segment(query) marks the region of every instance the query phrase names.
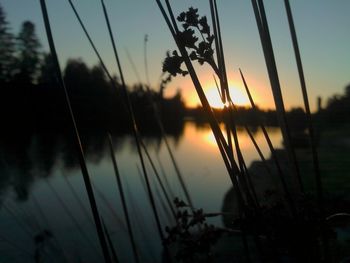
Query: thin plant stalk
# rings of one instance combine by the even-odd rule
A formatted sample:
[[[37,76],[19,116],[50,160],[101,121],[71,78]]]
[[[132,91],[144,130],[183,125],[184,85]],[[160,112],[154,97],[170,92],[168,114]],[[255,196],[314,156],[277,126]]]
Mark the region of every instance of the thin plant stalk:
[[[266,170],[268,173],[268,174],[272,175],[272,174],[271,170],[267,164],[267,161],[259,146],[256,141],[254,137],[254,136],[250,130],[248,126],[245,125],[245,129],[256,150],[266,169]]]
[[[25,224],[21,219],[20,221],[20,216],[18,215],[4,203],[2,206],[11,216],[18,226],[28,235],[29,239],[33,240],[35,237],[35,233],[36,231],[32,229],[29,230],[29,226]],[[48,254],[46,251],[45,254],[52,259],[53,259],[51,254]]]
[[[164,220],[164,214],[166,218],[167,217],[168,222],[173,222],[174,217],[169,210],[169,206],[164,203],[163,197],[160,193],[160,192],[157,186],[153,180],[151,188],[152,186],[156,197],[157,195],[158,197],[159,202],[163,209],[164,210],[158,210],[164,212],[162,216]],[[142,172],[139,166],[137,164],[137,169],[140,180],[143,188],[146,194],[148,195],[148,192],[147,186]],[[151,205],[151,201],[148,196],[148,199]]]
[[[91,248],[99,255],[101,255],[97,248],[90,238],[82,228],[80,223],[71,212],[68,207],[60,196],[50,182],[46,179],[45,180],[46,184],[47,184],[51,191],[54,195],[58,201],[65,212],[71,220],[78,231],[82,237]]]
[[[164,196],[161,192],[155,179],[153,178],[151,179],[153,179],[151,183],[154,190],[155,196],[157,196],[159,201],[159,203],[162,208],[160,211],[160,212],[164,212],[160,215],[163,216],[163,221],[165,224],[170,225],[176,222],[176,218],[169,208],[168,202],[164,200]]]
[[[161,179],[157,169],[146,147],[143,142],[142,140],[141,142],[141,146],[143,149],[150,164],[155,175],[159,185],[160,185],[161,189],[169,207],[174,218],[176,219],[176,214],[174,208],[173,208],[171,200],[163,183]]]
[[[47,217],[43,211],[37,199],[34,194],[32,192],[31,199],[39,214],[41,219],[43,220],[45,225],[46,225],[47,229],[52,230],[51,224],[50,223]],[[66,262],[69,262],[66,252],[63,248],[62,244],[61,243],[56,237],[57,236],[53,235],[52,238],[56,243],[56,245],[61,252]]]
[[[126,50],[126,54],[132,68],[137,79],[138,83],[142,83],[139,73],[133,60],[132,59],[130,52],[129,53],[128,49],[124,49]]]
[[[123,230],[123,231],[127,232],[127,227],[126,227],[124,222],[117,213],[114,206],[109,201],[103,193],[97,186],[96,184],[93,184],[93,187],[99,197],[105,206],[106,209],[112,216],[118,224]]]
[[[102,219],[102,224],[104,229],[108,244],[112,253],[111,252],[112,256],[112,257],[115,263],[119,263],[118,257],[112,241],[110,237],[109,231],[108,230],[103,220]]]
[[[119,193],[121,200],[122,205],[124,214],[126,220],[128,232],[129,237],[133,252],[133,257],[134,255],[135,262],[140,262],[139,255],[137,249],[135,240],[134,235],[132,229],[129,213],[126,202],[126,200],[122,183],[121,178],[118,167],[115,154],[114,151],[112,138],[110,134],[108,134],[108,140],[110,151],[111,156],[114,170],[117,182]]]
[[[202,87],[187,53],[186,49],[181,44],[178,40],[177,35],[179,31],[177,27],[176,22],[172,24],[160,0],[156,0],[159,8],[180,51],[192,80],[198,95],[204,109],[207,114],[209,122],[218,146],[220,152],[226,167],[231,180],[238,192],[240,202],[243,202],[242,196],[238,182],[236,176],[240,172],[236,163],[231,164],[228,155],[230,150],[221,131],[217,121],[212,111],[208,101],[205,95]],[[169,12],[173,21],[175,21],[174,16],[172,12],[169,3],[168,6]]]
[[[291,141],[291,136],[287,121],[281,89],[273,50],[266,16],[263,2],[260,0],[252,0],[252,4],[260,37],[266,64],[270,81],[277,114],[283,137],[287,152],[289,162],[290,162],[292,170],[296,177],[301,193],[304,193],[304,189],[299,167],[297,161],[295,153]]]
[[[164,140],[165,144],[173,165],[178,179],[185,195],[186,200],[188,204],[191,208],[193,211],[193,204],[192,199],[189,192],[183,176],[180,170],[176,160],[169,144],[161,118],[159,110],[151,95],[148,73],[147,52],[146,54],[147,48],[147,39],[149,39],[145,37],[144,46],[144,53],[145,67],[147,67],[145,70],[147,79],[147,83],[146,87],[149,100],[152,107],[155,118],[161,133],[162,139]]]
[[[150,246],[149,237],[150,239],[149,235],[146,235],[144,227],[144,218],[140,208],[135,201],[133,195],[131,194],[131,190],[127,181],[125,181],[127,196],[129,197],[130,209],[133,211],[131,212],[138,215],[134,218],[137,228],[137,232],[138,234],[139,232],[142,237],[143,242],[143,246],[146,250],[154,262],[158,261],[157,260],[153,250]],[[146,191],[146,187],[144,186],[142,173],[140,176],[140,178],[143,186]],[[141,255],[142,255],[141,251],[139,250]],[[137,169],[139,170],[138,166]]]
[[[161,225],[158,213],[156,207],[155,202],[152,191],[150,185],[149,180],[144,161],[141,149],[140,142],[141,139],[139,135],[138,129],[135,118],[132,105],[130,100],[129,95],[127,90],[121,65],[118,55],[116,46],[111,27],[107,11],[103,0],[101,0],[102,7],[108,30],[113,49],[114,54],[118,67],[119,73],[121,80],[123,89],[127,104],[128,112],[132,122],[132,128],[135,140],[137,147],[137,149],[146,183],[149,197],[151,201],[152,210],[155,218],[159,235],[161,240],[164,241],[164,236]],[[166,253],[169,254],[167,247],[165,246]]]
[[[219,45],[220,52],[219,50],[216,52],[222,54],[218,56],[218,60],[224,60],[220,62],[222,70],[221,69],[219,77],[221,85],[225,85],[226,86],[220,89],[214,75],[214,80],[218,91],[223,103],[224,107],[224,111],[229,115],[226,119],[227,138],[229,147],[232,150],[229,152],[233,152],[233,143],[232,145],[230,130],[232,131],[237,158],[240,169],[240,178],[241,184],[245,191],[247,200],[251,204],[258,208],[259,204],[254,185],[253,184],[248,171],[245,167],[245,162],[241,151],[237,134],[236,125],[234,121],[233,111],[238,111],[232,100],[230,94],[227,83],[227,77],[224,59],[224,55],[222,49],[222,43],[220,31],[220,25],[218,19],[218,15],[216,1],[210,0],[210,7],[213,18],[213,24],[217,27],[215,31],[216,31],[219,36],[215,38],[218,39],[216,44]],[[221,94],[224,92],[226,94]],[[257,150],[261,152],[260,149]]]
[[[28,211],[23,207],[18,207],[18,205],[15,209],[13,206],[7,206],[7,208],[11,210],[14,214],[21,215],[21,216],[26,223],[29,228],[34,232],[39,232],[41,229],[40,224],[38,221],[38,220],[35,215]]]
[[[237,159],[239,167],[239,173],[238,175],[240,183],[244,191],[246,196],[247,204],[252,205],[256,202],[257,202],[257,200],[253,200],[253,197],[249,188],[248,185],[244,171],[244,163],[243,165],[244,160],[243,160],[238,139],[236,128],[232,114],[232,103],[229,108],[225,106],[224,111],[225,112],[229,114],[226,117],[226,123],[227,135],[230,149],[231,148],[232,149],[231,158],[233,158],[233,152],[235,147]],[[231,133],[233,138],[233,142],[232,144]]]
[[[217,5],[216,0],[209,0],[210,7],[215,36],[215,41],[217,57],[217,61],[219,69],[218,73],[220,84],[221,89],[217,88],[220,92],[221,98],[224,105],[228,104],[228,107],[225,106],[230,116],[231,127],[233,136],[236,150],[238,163],[240,167],[240,170],[242,185],[245,189],[246,194],[248,199],[247,200],[251,202],[253,199],[251,195],[252,193],[255,203],[258,207],[258,201],[254,187],[247,169],[244,169],[245,164],[239,144],[232,111],[235,107],[232,101],[228,85],[227,75],[223,48],[223,44],[221,34],[220,24]],[[229,144],[231,149],[233,144]],[[216,79],[215,82],[217,84]],[[230,137],[227,138],[230,139]]]
[[[194,69],[185,47],[179,42],[178,37],[179,31],[170,5],[168,0],[165,1],[167,6],[170,17],[170,20],[160,0],[156,0],[159,8],[162,14],[177,45],[188,71],[190,75],[198,96],[207,115],[208,119],[210,125],[217,143],[220,152],[223,159],[229,175],[231,180],[233,184],[236,189],[237,197],[239,205],[242,209],[245,206],[241,191],[237,177],[240,172],[238,167],[236,163],[232,157],[232,148],[230,148],[225,139],[209,104],[199,80],[197,75]],[[259,240],[256,240],[257,246],[260,244]],[[240,209],[240,214],[244,212]]]
[[[228,146],[219,127],[218,123],[213,113],[206,97],[200,83],[192,64],[189,58],[186,50],[177,39],[178,29],[169,3],[166,1],[171,18],[172,18],[173,24],[171,24],[170,20],[167,15],[160,1],[156,0],[162,14],[169,28],[178,47],[183,58],[196,90],[199,98],[206,113],[220,152],[223,159],[229,175],[234,186],[236,191],[239,207],[243,208],[245,206],[240,187],[236,176],[240,175],[239,174],[239,169],[237,165],[231,156],[232,149]],[[246,251],[249,255],[247,244],[246,242],[243,242],[246,248]],[[243,211],[242,209],[239,209],[239,214],[242,215]]]
[[[144,62],[145,74],[148,88],[149,86],[150,88],[150,82],[148,70],[147,52],[147,47],[148,35],[146,34],[144,38]]]
[[[175,196],[171,186],[168,179],[167,174],[165,171],[165,170],[161,161],[158,152],[156,156],[158,164],[160,168],[161,173],[160,173],[162,176],[166,187],[171,199],[174,200]]]
[[[46,0],[40,0],[41,8],[47,36],[51,53],[55,67],[58,81],[60,85],[64,92],[66,103],[68,110],[72,126],[75,142],[77,146],[78,150],[79,163],[81,168],[85,186],[89,200],[96,227],[97,232],[103,253],[105,263],[111,263],[111,259],[109,254],[107,245],[101,223],[99,213],[95,199],[89,175],[86,163],[81,141],[79,133],[71,105],[68,93],[63,79],[59,62],[53,38],[45,1]]]
[[[227,75],[225,63],[225,60],[223,48],[223,44],[221,34],[220,23],[218,13],[216,0],[209,0],[212,17],[213,25],[215,25],[215,28],[216,34],[215,34],[217,41],[215,42],[216,46],[218,55],[219,53],[217,64],[218,62],[219,72],[219,76],[221,89],[222,101],[225,106],[226,102],[231,100],[229,91]]]
[[[72,185],[69,181],[67,177],[62,174],[62,176],[64,179],[70,190],[75,198],[76,201],[78,202],[79,206],[84,214],[86,218],[90,223],[90,224],[94,225],[93,219],[91,217],[88,211],[85,207],[83,203],[79,197],[77,193]]]
[[[34,235],[32,232],[32,228],[30,231],[27,225],[25,224],[20,220],[18,215],[4,203],[3,205],[2,203],[2,208],[9,214],[21,229],[28,235],[30,239],[33,239]]]
[[[285,180],[284,177],[280,163],[277,157],[276,152],[274,148],[270,138],[264,125],[261,122],[260,127],[263,133],[265,139],[268,145],[273,160],[277,169],[277,171],[282,187],[287,202],[290,208],[292,213],[295,215],[296,213],[296,209],[294,204],[293,199],[290,193]],[[257,112],[257,108],[254,101],[249,89],[248,85],[242,72],[241,69],[239,69],[242,80],[247,94],[252,108],[255,112]]]
[[[107,12],[103,0],[101,2],[108,29],[112,44],[114,53],[117,61],[118,67],[120,73],[124,95],[126,99],[127,103],[127,109],[132,121],[132,126],[133,134],[135,139],[141,164],[144,174],[147,179],[146,180],[148,183],[148,177],[140,147],[139,143],[140,139],[136,123],[131,104],[130,100],[124,79],[121,69],[121,67],[118,56],[116,50],[114,39],[111,29]],[[76,17],[88,40],[99,60],[103,69],[107,76],[110,80],[113,87],[116,88],[115,82],[104,63],[98,51],[78,13],[74,5],[71,0],[68,1]],[[152,206],[152,210],[156,219],[157,227],[160,236],[162,240],[164,240],[164,236],[162,232],[160,223],[156,209],[154,204]],[[150,190],[149,192],[150,197],[151,195],[151,199],[154,199]]]
[[[318,153],[316,147],[314,127],[313,128],[312,117],[309,102],[305,79],[301,57],[298,42],[292,13],[290,5],[289,0],[284,0],[288,20],[296,61],[300,83],[303,99],[306,115],[310,142],[313,160],[314,173],[316,182],[316,188],[318,203],[318,207],[320,211],[322,228],[322,239],[324,248],[325,258],[326,262],[330,262],[329,243],[326,232],[325,227],[325,219],[324,202],[322,180],[320,172]]]

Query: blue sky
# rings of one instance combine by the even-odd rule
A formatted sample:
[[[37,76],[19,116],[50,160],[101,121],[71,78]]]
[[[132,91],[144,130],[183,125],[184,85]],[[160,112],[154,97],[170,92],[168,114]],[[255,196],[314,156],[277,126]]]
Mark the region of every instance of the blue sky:
[[[349,32],[350,24],[349,14],[350,0],[290,0],[295,22],[311,103],[314,107],[317,95],[325,99],[336,93],[342,93],[345,86],[350,83],[350,36]],[[137,81],[126,54],[127,49],[137,67],[141,79],[145,81],[143,54],[143,41],[145,33],[149,35],[148,54],[150,82],[156,87],[161,71],[161,66],[167,50],[175,50],[175,45],[158,8],[154,0],[105,0],[110,16],[127,82],[131,84]],[[243,89],[238,73],[238,67],[242,68],[256,100],[261,107],[274,107],[267,74],[253,11],[249,0],[219,0],[218,4],[228,73],[231,85],[238,90]],[[301,104],[301,96],[295,63],[283,1],[271,0],[265,2],[270,30],[286,106],[291,107]],[[81,58],[89,64],[95,64],[97,60],[79,26],[67,1],[47,0],[47,4],[58,52],[63,67],[68,58]],[[111,72],[117,72],[99,0],[75,0],[74,2],[95,42]],[[38,34],[43,42],[43,48],[47,49],[46,39],[40,9],[39,0],[1,0],[13,32],[17,33],[22,22],[29,19],[36,24]],[[167,93],[172,95],[179,87],[189,104],[194,105],[196,96],[190,78],[177,77],[168,87]],[[172,1],[176,15],[191,6],[198,7],[200,14],[208,15],[208,1],[200,0]],[[209,90],[214,88],[212,73],[208,67],[198,67],[203,86]]]

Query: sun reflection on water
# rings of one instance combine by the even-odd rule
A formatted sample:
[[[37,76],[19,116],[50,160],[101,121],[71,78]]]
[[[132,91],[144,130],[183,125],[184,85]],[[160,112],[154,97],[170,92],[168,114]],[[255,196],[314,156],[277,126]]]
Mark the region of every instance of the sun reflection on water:
[[[209,128],[204,134],[203,132],[203,137],[204,141],[209,145],[207,146],[217,147],[217,143],[215,137],[213,133]]]

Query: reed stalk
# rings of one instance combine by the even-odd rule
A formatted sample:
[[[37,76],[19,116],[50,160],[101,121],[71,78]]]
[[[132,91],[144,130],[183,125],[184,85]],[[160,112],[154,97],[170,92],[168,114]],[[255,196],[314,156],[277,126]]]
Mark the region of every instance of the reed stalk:
[[[123,230],[123,231],[127,232],[127,227],[126,227],[124,222],[117,213],[114,206],[111,203],[103,193],[97,186],[96,184],[93,184],[93,187],[99,197],[105,206],[107,212],[108,211],[110,213],[117,223]]]
[[[13,211],[4,203],[3,205],[2,203],[2,208],[12,217],[14,222],[27,234],[30,239],[33,239],[34,235],[31,231],[33,230],[31,228],[30,231],[27,225],[25,224],[20,220],[18,215]]]
[[[45,0],[40,0],[41,8],[47,36],[53,62],[56,72],[57,79],[59,84],[63,91],[65,96],[66,104],[69,114],[72,127],[72,132],[74,135],[74,140],[77,146],[78,152],[79,162],[81,169],[84,181],[85,186],[89,200],[97,231],[101,247],[103,252],[104,260],[107,263],[111,263],[111,259],[109,254],[107,245],[101,223],[99,213],[95,199],[89,175],[86,163],[81,141],[79,133],[71,105],[68,93],[62,76],[61,69],[58,58],[52,34],[47,10]]]
[[[147,92],[148,96],[148,98],[152,107],[155,118],[156,121],[161,133],[162,138],[165,142],[166,148],[170,157],[178,179],[185,195],[186,200],[188,204],[191,208],[193,211],[193,204],[192,199],[188,190],[188,188],[185,182],[174,155],[169,144],[161,118],[159,110],[156,104],[152,98],[151,95],[149,79],[148,74],[147,52],[147,42],[145,37],[144,46],[144,50],[145,56],[144,54],[145,65],[146,69],[145,69],[148,85],[146,85]]]
[[[230,96],[228,84],[226,68],[223,48],[223,44],[221,35],[221,31],[219,18],[218,13],[216,0],[209,0],[211,14],[215,37],[215,42],[217,57],[218,69],[217,73],[219,77],[221,90],[221,95],[222,101],[225,106],[226,102],[230,100]],[[215,66],[214,69],[215,71]]]
[[[220,81],[220,85],[221,89],[217,88],[220,92],[221,97],[223,105],[229,104],[225,108],[229,115],[229,126],[232,131],[240,172],[240,176],[242,185],[245,189],[247,199],[251,204],[255,202],[255,206],[259,206],[257,197],[255,189],[247,169],[244,168],[245,164],[243,156],[240,147],[236,130],[236,126],[234,120],[233,114],[233,110],[235,110],[235,106],[232,101],[228,85],[227,75],[223,48],[223,44],[221,34],[221,30],[217,6],[216,0],[209,0],[210,7],[215,36],[215,41],[218,67],[219,69],[217,73]],[[230,147],[233,152],[233,147],[232,143],[228,143]],[[228,136],[228,140],[230,140],[230,136]],[[215,81],[216,85],[218,83]],[[215,66],[213,69],[215,70]]]
[[[292,13],[290,5],[289,0],[284,0],[287,15],[294,52],[297,66],[300,83],[306,115],[309,137],[310,144],[311,148],[314,172],[315,179],[316,183],[316,190],[318,202],[318,208],[320,212],[321,227],[322,233],[322,241],[323,241],[325,261],[330,263],[329,243],[326,232],[325,227],[325,219],[324,202],[322,180],[320,172],[318,153],[317,151],[315,135],[312,119],[312,115],[311,113],[306,85],[303,68],[299,47],[296,32]]]
[[[142,213],[140,208],[135,201],[132,194],[131,195],[131,190],[127,181],[125,181],[126,185],[126,190],[128,198],[129,196],[130,210],[132,210],[132,214],[133,213],[138,215],[134,218],[137,229],[135,231],[141,235],[142,236],[143,244],[149,255],[152,259],[155,263],[157,260],[153,250],[150,245],[150,236],[146,235],[144,225],[144,221],[145,219],[143,214]],[[144,188],[146,191],[146,187],[144,186],[142,173],[140,177],[141,182]],[[140,255],[142,255],[141,251],[140,250]],[[138,166],[137,169],[139,170]],[[144,192],[147,193],[147,191]]]
[[[144,160],[141,149],[141,140],[138,129],[134,114],[132,105],[126,86],[122,69],[117,50],[109,19],[107,11],[103,0],[101,0],[101,3],[111,42],[112,44],[114,55],[118,66],[119,74],[121,79],[124,96],[126,100],[127,104],[128,113],[131,118],[132,125],[132,129],[135,140],[137,146],[137,150],[147,187],[148,193],[151,203],[152,210],[154,215],[157,226],[158,233],[162,241],[164,241],[164,236],[161,225],[158,213],[156,207],[154,197],[150,185],[148,176],[145,165]],[[166,253],[169,253],[167,247],[165,246]]]
[[[97,255],[101,255],[101,254],[97,248],[94,243],[86,233],[82,227],[81,228],[81,224],[79,221],[71,212],[68,207],[55,189],[50,182],[46,179],[45,180],[45,181],[47,185],[50,189],[53,194],[67,215],[73,223],[74,226],[78,231],[83,239],[97,254]]]
[[[33,229],[28,229],[31,227],[27,225],[21,220],[19,215],[10,208],[4,203],[2,206],[13,219],[16,224],[24,231],[29,238],[30,240],[34,240],[36,234],[34,229],[34,232]],[[51,255],[46,252],[45,253],[46,255],[52,259],[53,259]]]
[[[233,153],[234,149],[235,149],[239,167],[239,173],[238,175],[243,189],[246,195],[247,204],[252,206],[256,208],[258,202],[257,198],[253,198],[252,192],[256,193],[254,189],[249,189],[247,178],[248,173],[247,175],[245,172],[244,168],[245,164],[240,147],[237,134],[236,125],[234,121],[233,112],[233,106],[232,102],[229,97],[227,99],[230,103],[229,107],[225,107],[224,111],[228,113],[228,115],[226,118],[226,128],[228,131],[228,135],[227,133],[229,144],[229,148],[230,146],[232,153],[233,157]],[[232,132],[233,142],[232,144],[231,134]]]
[[[77,193],[72,185],[69,181],[67,177],[63,175],[62,176],[63,178],[74,197],[86,218],[93,227],[94,225],[94,224],[93,220],[90,215],[88,211],[85,207],[83,203],[79,197]]]
[[[165,185],[170,196],[171,200],[173,200],[175,199],[175,195],[171,186],[168,179],[167,174],[165,171],[164,167],[161,161],[158,152],[156,156],[157,160],[160,170],[160,174],[162,175]]]
[[[219,127],[218,123],[212,111],[208,101],[205,95],[199,80],[191,62],[188,56],[187,52],[185,48],[179,41],[177,37],[179,31],[176,24],[175,19],[168,1],[166,1],[171,19],[170,20],[160,0],[155,0],[175,41],[183,58],[199,98],[206,113],[208,117],[208,120],[212,130],[218,146],[221,155],[231,180],[238,192],[239,202],[244,202],[242,196],[239,184],[237,180],[237,176],[239,172],[239,168],[235,162],[231,164],[228,154],[229,154],[230,150]]]
[[[140,160],[143,171],[147,182],[149,182],[147,172],[145,168],[143,157],[141,151],[139,142],[141,138],[139,136],[138,130],[132,108],[130,100],[122,72],[116,48],[115,43],[110,24],[106,8],[103,0],[101,0],[102,7],[108,30],[112,44],[113,50],[117,63],[122,83],[123,92],[127,102],[127,108],[130,118],[131,116],[133,134],[135,139]],[[87,30],[76,9],[74,5],[71,0],[68,1],[74,13],[90,44],[98,58],[102,68],[111,82],[111,85],[116,89],[117,89],[115,81],[110,74],[98,51]],[[154,214],[156,221],[158,231],[162,241],[164,237],[162,232],[160,223],[154,202],[152,202],[152,210]],[[148,187],[149,191],[148,192],[151,200],[154,200],[150,187]]]
[[[34,194],[33,192],[32,194],[31,199],[39,214],[41,219],[45,222],[44,223],[48,229],[52,231],[52,228],[50,223],[47,217],[43,211],[37,199]],[[57,239],[55,235],[53,235],[52,238],[55,241],[56,245],[61,252],[66,262],[69,262],[66,251],[64,250],[62,245],[60,241]]]
[[[296,215],[296,210],[294,202],[286,183],[282,170],[281,166],[279,162],[273,145],[265,127],[262,123],[260,123],[260,127],[263,133],[265,139],[268,145],[269,149],[270,150],[272,159],[277,169],[277,173],[279,177],[279,179],[282,185],[282,188],[284,192],[285,198],[294,216]],[[247,83],[241,69],[239,69],[242,80],[248,97],[252,108],[255,112],[257,112],[257,108],[254,101]],[[266,166],[268,169],[267,165]]]
[[[172,204],[172,202],[163,183],[161,179],[158,171],[143,141],[141,141],[141,146],[143,149],[149,162],[156,177],[158,183],[161,188],[163,194],[166,200],[168,207],[169,207],[174,218],[175,220],[176,218],[176,214]]]
[[[126,202],[126,200],[122,183],[121,178],[118,167],[116,157],[114,151],[112,138],[110,134],[108,134],[108,142],[114,170],[116,177],[119,193],[123,209],[124,215],[126,220],[128,232],[129,237],[133,252],[133,254],[135,262],[140,262],[139,255],[137,249],[135,240],[134,235],[132,229],[129,213]]]
[[[102,221],[101,219],[102,223],[104,229],[108,244],[110,248],[113,260],[114,260],[114,263],[119,263],[118,257],[112,241],[108,230],[103,220]]]
[[[287,153],[289,162],[292,170],[296,178],[301,193],[304,194],[304,189],[299,167],[297,161],[294,149],[291,143],[291,136],[288,124],[286,118],[286,114],[278,75],[277,68],[274,56],[270,34],[263,2],[260,0],[251,0],[255,16],[260,38],[270,81],[271,87],[276,108],[277,116],[279,122]]]
[[[214,80],[221,99],[224,106],[224,112],[227,112],[229,116],[226,121],[227,138],[231,156],[231,163],[234,162],[233,151],[234,153],[233,146],[231,139],[230,131],[232,131],[239,169],[238,177],[239,177],[241,184],[246,195],[247,201],[251,204],[255,203],[255,207],[259,206],[257,196],[249,174],[246,169],[244,169],[245,164],[244,159],[241,152],[237,134],[235,122],[234,121],[233,112],[236,108],[232,101],[229,90],[224,56],[220,25],[217,7],[216,0],[209,0],[210,7],[215,37],[215,42],[217,58],[218,68],[217,72],[215,69],[216,68],[211,65],[218,76],[220,81],[220,89],[217,83],[215,76],[214,75]]]

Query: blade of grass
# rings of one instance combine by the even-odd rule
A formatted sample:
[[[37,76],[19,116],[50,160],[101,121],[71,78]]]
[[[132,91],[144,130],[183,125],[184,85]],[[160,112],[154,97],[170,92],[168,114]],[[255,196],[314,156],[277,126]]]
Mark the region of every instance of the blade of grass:
[[[293,199],[287,186],[287,184],[284,178],[284,177],[281,166],[279,162],[274,148],[270,138],[264,125],[261,122],[260,127],[263,133],[265,139],[268,145],[273,160],[277,169],[277,173],[283,189],[286,200],[291,210],[291,211],[294,215],[296,214],[296,210]],[[247,94],[252,108],[255,112],[257,112],[257,108],[254,101],[250,91],[248,85],[242,72],[241,69],[239,69],[242,80]]]
[[[131,193],[131,189],[127,181],[125,181],[126,190],[129,202],[131,205],[131,214],[138,215],[134,217],[134,221],[138,229],[137,229],[136,233],[140,234],[142,238],[142,242],[143,246],[141,247],[145,249],[145,251],[142,251],[140,247],[139,249],[140,253],[140,257],[144,256],[143,252],[147,251],[148,255],[152,258],[153,262],[156,262],[157,260],[153,249],[152,249],[150,240],[152,240],[152,237],[151,237],[145,233],[145,230],[144,225],[145,219],[143,214],[140,208],[134,198],[133,194]],[[140,178],[145,191],[147,194],[146,187],[143,182],[143,177],[141,172]],[[138,170],[140,169],[137,166]]]
[[[96,184],[93,184],[94,192],[95,190],[98,196],[101,200],[105,206],[107,212],[109,212],[117,223],[122,229],[124,231],[127,233],[127,228],[124,222],[118,214],[114,207],[101,190],[101,189],[98,188]]]
[[[300,52],[297,37],[292,13],[290,5],[289,0],[284,0],[288,20],[296,61],[300,83],[306,115],[309,134],[309,138],[310,142],[313,160],[314,173],[316,182],[316,188],[318,203],[318,208],[320,212],[321,219],[322,225],[322,237],[326,262],[330,262],[329,243],[326,232],[325,227],[325,219],[324,202],[322,180],[320,172],[319,163],[318,153],[316,147],[315,137],[314,130],[308,96],[304,74]]]
[[[117,182],[120,197],[122,204],[124,215],[127,223],[127,227],[130,241],[132,248],[135,262],[140,262],[139,255],[137,249],[135,240],[134,235],[132,229],[129,213],[126,201],[123,187],[120,174],[119,171],[116,158],[114,151],[112,138],[110,134],[107,135],[108,139],[108,142],[114,170]]]
[[[108,231],[104,222],[103,219],[101,219],[102,223],[105,233],[106,237],[107,237],[107,241],[111,251],[112,257],[115,263],[119,263],[119,262],[116,251],[115,250],[113,243],[110,237],[109,231]]]
[[[276,108],[277,115],[281,129],[287,153],[291,168],[296,177],[299,188],[301,193],[304,193],[304,189],[301,177],[299,168],[296,157],[295,152],[291,143],[291,137],[287,121],[286,120],[286,115],[278,74],[273,50],[266,16],[263,2],[260,0],[251,0],[252,4],[260,37],[266,64],[271,85],[274,100]]]
[[[33,203],[37,210],[40,217],[44,222],[44,223],[46,226],[46,228],[52,231],[53,228],[52,227],[48,219],[40,205],[40,204],[35,196],[35,195],[33,192],[31,195],[31,199]],[[54,234],[51,238],[55,241],[56,245],[62,254],[65,260],[65,262],[70,262],[70,260],[68,258],[67,253],[63,248],[62,244],[61,243],[56,237]]]
[[[78,153],[79,161],[82,172],[86,190],[88,195],[90,204],[96,227],[97,232],[103,253],[105,263],[110,263],[111,261],[103,231],[98,210],[95,199],[90,180],[89,175],[81,142],[79,133],[71,105],[68,93],[63,79],[59,62],[53,38],[45,1],[46,0],[40,0],[41,8],[47,36],[51,53],[55,67],[56,72],[58,81],[60,86],[64,92],[66,103],[72,124],[72,128],[76,144],[78,149]]]
[[[133,70],[138,82],[139,83],[141,84],[142,82],[139,74],[135,64],[134,61],[133,61],[131,56],[130,53],[126,47],[125,52],[126,50],[126,54],[132,68],[132,70]]]
[[[199,98],[208,118],[208,120],[212,130],[222,157],[231,180],[233,184],[239,193],[240,199],[239,197],[240,202],[244,202],[243,201],[241,192],[236,176],[239,170],[236,163],[231,164],[228,155],[230,151],[226,142],[213,113],[195,71],[191,62],[189,58],[186,50],[179,41],[177,37],[178,31],[179,33],[176,23],[172,25],[168,16],[160,0],[155,0],[169,28],[178,47],[183,58]],[[168,7],[170,15],[175,22],[174,17],[169,2]]]
[[[230,96],[229,89],[227,93],[228,94],[227,99],[229,103],[229,107],[225,106],[223,112],[224,112],[224,116],[227,115],[225,118],[226,127],[228,144],[233,156],[233,146],[231,136],[231,130],[233,136],[235,145],[236,153],[240,168],[240,180],[242,184],[245,189],[247,199],[252,205],[254,202],[256,207],[259,207],[259,204],[255,189],[247,169],[244,167],[246,166],[244,160],[240,147],[237,134],[236,125],[234,120],[233,111],[237,113],[237,108],[233,102]],[[220,89],[216,80],[215,76],[213,76],[215,84],[220,96]],[[251,139],[255,142],[255,139],[251,135]],[[260,149],[257,150],[261,152]],[[248,129],[246,125],[246,129]]]
[[[225,86],[222,80],[222,66],[223,66],[221,62],[222,61],[221,56],[222,52],[221,51],[221,45],[220,47],[218,28],[215,10],[214,9],[214,4],[212,0],[209,0],[211,14],[213,29],[215,38],[214,38],[216,53],[216,57],[218,66],[218,70],[216,72],[217,76],[218,75],[220,83],[220,92],[218,92],[222,95],[220,96],[223,103],[224,105],[226,102],[226,93],[224,89],[224,85]]]
[[[67,185],[74,197],[85,216],[88,221],[89,221],[92,226],[94,226],[94,224],[93,220],[90,215],[88,211],[85,207],[78,195],[71,183],[69,181],[67,177],[63,174],[62,175],[62,176]]]
[[[20,218],[13,210],[8,207],[6,203],[3,203],[2,206],[3,209],[12,217],[14,222],[26,233],[31,240],[33,239],[35,235],[32,231],[33,230],[19,219]]]
[[[149,182],[149,180],[141,150],[140,142],[141,138],[140,138],[135,118],[131,102],[127,91],[123,73],[120,61],[118,55],[117,50],[110,23],[107,11],[103,0],[101,0],[102,7],[107,26],[114,53],[115,59],[117,63],[125,98],[126,99],[129,116],[131,117],[132,123],[133,132],[137,147],[138,154],[140,159],[141,165],[145,179],[148,191],[148,194],[151,201],[152,210],[155,218],[159,235],[161,240],[164,241],[164,236],[155,203],[152,191]],[[168,253],[167,247],[165,247],[166,253]]]
[[[162,176],[166,187],[168,192],[171,199],[172,200],[174,200],[175,196],[171,186],[168,179],[167,173],[166,173],[163,165],[160,159],[159,154],[158,152],[156,156],[157,157],[157,161],[160,168],[161,173],[160,173]]]
[[[224,105],[226,102],[231,100],[229,91],[227,75],[223,46],[223,44],[221,34],[221,30],[219,17],[217,8],[217,4],[216,0],[211,0],[211,4],[210,6],[212,10],[213,8],[212,14],[214,14],[214,18],[216,22],[217,32],[216,38],[218,39],[219,49],[217,52],[221,52],[219,57],[220,59],[217,63],[221,65],[219,72],[221,73],[221,77],[220,78],[223,86],[222,87],[224,94],[222,94],[224,99],[223,101]]]
[[[157,180],[160,186],[164,196],[174,218],[175,220],[176,218],[176,214],[174,209],[172,205],[171,199],[170,199],[169,195],[166,190],[155,165],[146,147],[143,142],[142,140],[141,142],[141,146],[143,149],[149,162],[150,163]]]
[[[50,189],[53,194],[65,212],[71,220],[78,231],[87,245],[89,245],[97,254],[97,255],[101,256],[101,254],[97,248],[94,243],[86,233],[82,227],[81,228],[81,224],[79,221],[71,212],[68,207],[55,189],[50,182],[46,179],[45,180],[45,181],[47,185]]]
[[[184,192],[186,199],[187,202],[193,211],[193,204],[192,199],[188,190],[188,188],[184,180],[184,178],[180,170],[176,160],[169,144],[162,121],[161,120],[160,112],[158,108],[151,95],[150,86],[148,78],[147,77],[148,84],[146,87],[149,101],[152,106],[153,112],[157,123],[161,133],[162,138],[164,141],[169,155],[171,159],[171,161],[174,167],[177,177]],[[147,51],[146,44],[147,44],[146,39],[144,43],[145,57],[145,67],[147,67],[147,60],[146,49]],[[145,72],[148,72],[148,69],[146,69]]]

